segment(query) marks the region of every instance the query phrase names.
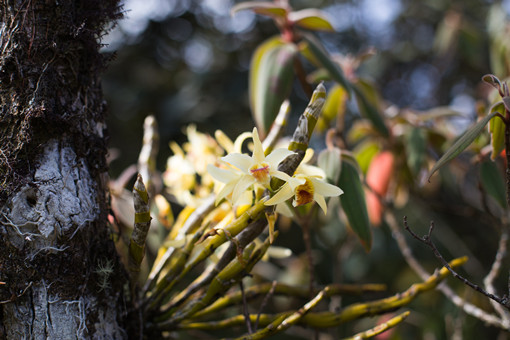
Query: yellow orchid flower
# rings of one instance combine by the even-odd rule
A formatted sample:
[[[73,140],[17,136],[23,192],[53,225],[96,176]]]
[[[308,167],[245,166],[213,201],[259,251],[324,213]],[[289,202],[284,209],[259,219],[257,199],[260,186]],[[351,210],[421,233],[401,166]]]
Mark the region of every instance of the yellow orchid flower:
[[[270,188],[270,181],[273,176],[284,181],[293,181],[291,177],[277,169],[278,164],[294,152],[281,148],[275,150],[265,157],[264,152],[256,127],[252,131],[253,147],[253,153],[251,157],[246,154],[236,153],[231,153],[220,159],[229,166],[226,168],[219,168],[210,164],[207,169],[214,179],[226,184],[217,196],[217,202],[232,193],[232,202],[235,204],[245,191],[254,185],[258,185],[266,188]]]
[[[327,211],[327,205],[324,197],[330,197],[342,195],[344,193],[341,189],[322,180],[323,176],[323,171],[319,168],[311,165],[301,164],[293,177],[293,181],[287,181],[276,194],[267,201],[264,205],[277,205],[286,201],[290,198],[295,197],[292,203],[294,207],[303,205],[315,201],[316,201],[326,215]]]

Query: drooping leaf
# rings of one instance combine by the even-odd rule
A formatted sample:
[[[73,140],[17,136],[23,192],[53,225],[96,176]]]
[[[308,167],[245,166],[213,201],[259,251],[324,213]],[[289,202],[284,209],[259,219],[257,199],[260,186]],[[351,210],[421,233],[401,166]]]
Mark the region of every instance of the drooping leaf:
[[[388,137],[390,133],[378,109],[379,105],[379,98],[377,92],[374,87],[364,80],[358,79],[357,83],[352,86],[353,91],[356,95],[357,100],[361,115],[369,120],[377,131],[385,137]]]
[[[284,43],[280,37],[273,37],[261,44],[257,49],[253,55],[250,69],[250,103],[254,119],[261,134],[265,136],[269,130],[277,115],[283,102],[287,97],[292,87],[293,75],[293,59],[297,50],[296,46],[291,43]]]
[[[334,28],[326,17],[323,11],[316,9],[305,9],[298,11],[290,12],[288,15],[288,19],[293,22],[297,25],[303,28],[311,30],[320,31],[328,31],[333,32]]]
[[[501,81],[496,76],[491,74],[486,74],[488,75],[484,75],[482,78],[483,81],[497,89],[499,91],[501,91],[502,85]]]
[[[448,150],[436,163],[429,172],[428,181],[434,173],[448,162],[457,156],[471,144],[482,131],[487,124],[496,114],[496,111],[486,116],[465,132]]]
[[[491,142],[492,150],[491,159],[494,160],[501,152],[505,146],[504,135],[505,137],[505,124],[500,117],[495,117],[490,120],[489,125],[489,131],[491,135]],[[504,115],[505,107],[502,101],[492,106],[490,112],[498,112]]]
[[[232,7],[231,12],[231,16],[238,12],[242,10],[251,10],[258,14],[275,18],[282,18],[282,19],[286,17],[288,12],[285,7],[279,6],[274,3],[262,1],[255,1],[251,2],[242,2],[237,4]]]
[[[424,129],[420,128],[412,128],[410,132],[407,135],[406,151],[407,153],[407,163],[410,169],[414,175],[418,174],[425,161],[426,143],[426,134]]]
[[[340,198],[340,200],[344,211],[352,229],[360,239],[361,243],[368,252],[371,249],[372,239],[364,192],[362,186],[357,166],[344,158],[342,162],[342,168],[338,185],[345,192]]]
[[[320,152],[317,162],[319,167],[325,172],[327,179],[330,183],[337,183],[340,175],[341,169],[341,153],[340,149],[336,148],[326,149]]]
[[[481,183],[485,191],[496,200],[497,203],[504,209],[506,209],[507,205],[505,187],[505,182],[500,171],[495,163],[491,161],[483,161],[480,166],[480,173]]]
[[[304,34],[303,36],[305,44],[300,45],[301,49],[301,53],[304,57],[308,59],[313,63],[317,63],[321,66],[328,71],[332,79],[345,88],[350,95],[351,87],[350,82],[346,79],[342,70],[339,65],[332,60],[330,55],[324,49],[317,40],[316,38],[308,34]]]

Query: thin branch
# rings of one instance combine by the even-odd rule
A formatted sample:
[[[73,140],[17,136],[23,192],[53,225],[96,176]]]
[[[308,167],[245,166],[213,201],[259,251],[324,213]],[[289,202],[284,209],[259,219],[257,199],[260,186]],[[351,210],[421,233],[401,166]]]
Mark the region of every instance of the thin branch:
[[[441,262],[451,273],[455,277],[468,286],[505,307],[509,309],[510,305],[507,298],[501,298],[494,295],[486,291],[479,286],[471,282],[462,276],[452,269],[448,263],[441,254],[431,239],[431,235],[434,228],[434,224],[435,223],[431,222],[428,234],[421,237],[419,236],[410,229],[407,223],[407,219],[408,218],[404,217],[404,225],[406,230],[416,239],[425,244],[430,248],[431,248],[434,254]]]
[[[243,300],[242,307],[243,315],[244,315],[247,328],[248,332],[248,334],[252,334],[253,332],[249,315],[246,298],[244,290],[244,285],[242,280],[240,280],[239,283],[240,288],[242,296],[242,302]]]
[[[455,293],[446,283],[442,283],[436,288],[443,293],[443,295],[455,305],[463,310],[467,314],[472,316],[490,325],[506,330],[510,330],[510,328],[499,318],[495,315],[489,313],[466,301]],[[391,212],[387,211],[386,220],[390,228],[404,258],[408,264],[422,280],[426,280],[430,275],[415,258],[405,238],[398,225],[394,216]]]
[[[269,301],[272,296],[273,296],[277,285],[277,281],[275,279],[272,283],[271,288],[264,298],[258,311],[257,316],[254,327],[255,331],[257,330],[260,318],[260,314],[261,315],[263,310]]]
[[[509,236],[508,230],[509,229],[505,228],[502,233],[500,238],[497,252],[492,266],[490,271],[483,281],[486,290],[491,294],[495,294],[496,291],[494,287],[493,283],[500,273],[502,264],[502,260],[503,261],[507,252],[507,248]],[[493,307],[500,316],[507,326],[510,327],[510,314],[508,310],[503,308],[498,304],[491,300],[491,303]]]

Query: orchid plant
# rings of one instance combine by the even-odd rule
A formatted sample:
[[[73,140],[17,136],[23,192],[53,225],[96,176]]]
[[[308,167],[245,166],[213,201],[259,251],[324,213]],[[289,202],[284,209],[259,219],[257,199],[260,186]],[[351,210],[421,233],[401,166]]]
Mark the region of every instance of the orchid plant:
[[[419,157],[402,169],[396,169],[397,150],[413,150],[415,155],[425,150],[415,147],[423,136],[411,123],[420,119],[412,115],[389,118],[377,92],[355,73],[363,57],[338,59],[330,56],[314,36],[305,31],[334,31],[325,13],[315,10],[294,11],[286,0],[270,2],[253,1],[236,5],[231,13],[247,10],[270,17],[280,30],[280,34],[262,43],[253,54],[249,84],[250,104],[255,125],[251,132],[244,132],[233,141],[220,129],[213,136],[199,132],[193,124],[185,129],[189,141],[182,146],[173,142],[169,145],[173,153],[162,176],[164,186],[151,198],[144,186],[142,176],[138,176],[135,187],[135,223],[128,249],[129,270],[134,282],[146,274],[139,293],[134,283],[129,293],[139,297],[139,314],[148,324],[147,334],[154,335],[246,327],[246,334],[238,339],[262,339],[287,330],[291,326],[302,325],[318,329],[338,326],[347,321],[388,313],[406,305],[421,293],[435,288],[449,273],[449,269],[466,263],[466,258],[455,259],[407,290],[384,299],[344,306],[340,311],[317,311],[320,301],[344,294],[382,291],[382,285],[353,285],[332,284],[318,288],[315,283],[311,236],[315,226],[332,225],[338,229],[347,225],[368,253],[372,245],[372,227],[381,224],[387,207],[384,200],[389,189],[391,176],[398,170],[404,172],[423,172],[426,166],[425,156]],[[255,265],[268,259],[293,256],[293,249],[278,247],[278,235],[290,224],[299,226],[306,249],[307,288],[290,286],[274,280]],[[503,147],[504,126],[508,127],[508,87],[493,76],[484,79],[499,90],[504,100],[472,130],[433,168],[433,173],[471,144],[487,124],[493,136],[494,155],[499,154]],[[292,111],[288,99],[295,77],[310,99],[290,139],[284,138],[285,125]],[[297,309],[265,313],[266,303],[275,294],[309,299]],[[356,334],[353,338],[368,338],[394,327],[405,319],[409,311],[392,317],[369,330]],[[344,115],[347,105],[355,100],[359,120],[353,123],[349,134],[344,131]],[[151,142],[148,137],[145,153],[153,158],[141,160],[139,169],[155,163]],[[153,261],[150,266],[143,262],[146,243],[158,244],[153,249]],[[249,310],[249,299],[266,296],[257,313]],[[315,136],[325,148],[314,152],[310,145],[316,124],[320,131]],[[231,308],[243,304],[243,314],[226,318]],[[406,146],[401,135],[407,128],[414,139]],[[158,225],[158,241],[147,229],[151,223]],[[357,141],[358,148],[352,151],[345,146],[344,133],[348,142]],[[316,69],[305,75],[305,65]],[[114,193],[112,206],[121,198]],[[152,167],[148,177],[158,177]],[[171,210],[180,211],[174,220]],[[245,291],[243,282],[250,285]]]

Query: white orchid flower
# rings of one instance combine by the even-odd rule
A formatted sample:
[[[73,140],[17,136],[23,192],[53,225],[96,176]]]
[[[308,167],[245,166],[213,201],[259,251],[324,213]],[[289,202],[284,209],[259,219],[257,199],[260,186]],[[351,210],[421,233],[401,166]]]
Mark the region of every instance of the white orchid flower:
[[[270,182],[272,177],[278,178],[286,182],[294,180],[291,177],[277,169],[278,164],[294,152],[281,148],[275,150],[265,157],[264,152],[256,127],[252,131],[253,147],[254,147],[252,157],[246,154],[236,153],[231,153],[220,159],[230,166],[224,169],[211,165],[208,166],[208,172],[217,180],[226,184],[217,196],[217,202],[232,193],[232,202],[235,204],[245,191],[255,185],[259,185],[265,188],[270,188]]]
[[[287,181],[276,194],[267,201],[264,205],[277,205],[282,203],[294,196],[294,199],[292,203],[294,207],[303,205],[315,201],[316,201],[326,215],[327,212],[327,205],[324,197],[332,197],[340,195],[344,193],[341,189],[322,180],[323,176],[320,175],[323,173],[321,169],[310,165],[301,165],[293,178],[293,181]],[[306,170],[306,174],[302,172]]]

